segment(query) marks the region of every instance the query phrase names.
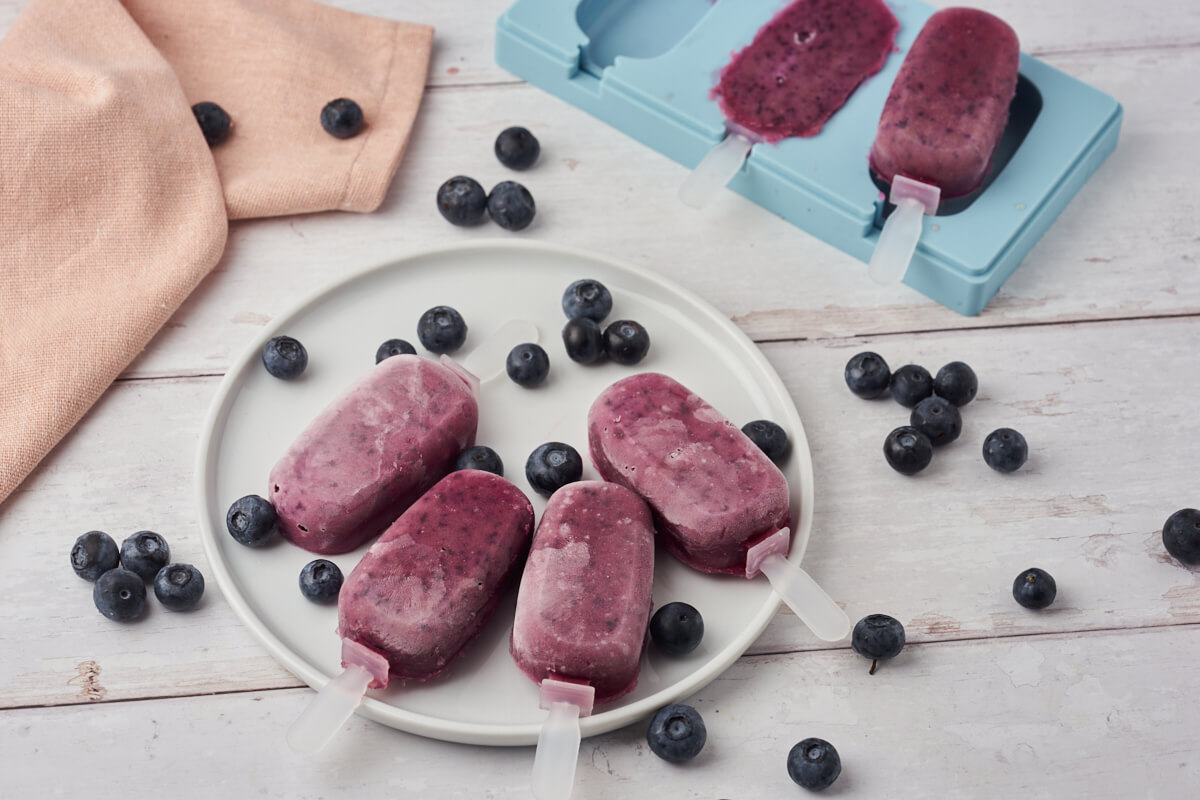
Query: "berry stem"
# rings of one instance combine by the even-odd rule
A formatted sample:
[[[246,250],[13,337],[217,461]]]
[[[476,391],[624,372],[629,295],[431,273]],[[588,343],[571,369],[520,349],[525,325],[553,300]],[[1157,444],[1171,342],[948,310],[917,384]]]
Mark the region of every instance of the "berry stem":
[[[873,659],[872,664],[869,671],[868,675],[874,675],[876,671],[877,665],[877,659]]]

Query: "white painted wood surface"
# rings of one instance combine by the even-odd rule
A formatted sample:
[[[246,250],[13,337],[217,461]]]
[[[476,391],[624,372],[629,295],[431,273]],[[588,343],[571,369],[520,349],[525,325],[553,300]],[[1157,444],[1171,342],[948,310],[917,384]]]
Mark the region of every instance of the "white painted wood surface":
[[[462,171],[488,183],[509,177],[491,156],[490,140],[505,124],[526,123],[542,138],[543,162],[522,178],[538,198],[539,220],[525,235],[596,249],[667,275],[707,298],[759,341],[796,399],[813,448],[818,497],[806,566],[854,617],[885,611],[905,622],[911,647],[873,678],[846,645],[818,642],[785,610],[734,669],[691,699],[709,723],[709,747],[691,766],[671,767],[649,753],[638,725],[584,743],[577,797],[776,797],[797,791],[783,771],[787,749],[804,736],[824,735],[841,749],[846,768],[831,797],[1192,797],[1200,784],[1200,701],[1193,675],[1200,652],[1200,571],[1183,569],[1163,553],[1158,529],[1177,507],[1198,506],[1200,286],[1200,167],[1193,156],[1200,130],[1200,6],[1190,0],[1163,0],[1141,8],[1113,0],[982,3],[1014,24],[1027,50],[1117,96],[1127,107],[1121,146],[1058,221],[984,314],[964,319],[906,289],[876,290],[857,263],[731,193],[702,215],[674,203],[682,168],[496,68],[491,57],[492,24],[507,0],[338,0],[342,8],[434,24],[438,29],[429,90],[410,149],[383,210],[370,215],[327,214],[235,224],[224,260],[145,353],[21,489],[0,508],[0,562],[7,567],[0,619],[0,797],[122,797],[129,784],[92,777],[139,774],[138,786],[184,798],[365,796],[523,797],[531,749],[491,750],[421,740],[358,719],[325,760],[301,764],[282,748],[281,732],[309,695],[240,626],[214,585],[198,611],[175,615],[156,607],[136,626],[114,626],[94,612],[89,587],[68,571],[67,550],[77,534],[99,527],[118,537],[148,526],[170,539],[174,557],[204,568],[190,483],[196,437],[221,373],[272,316],[342,275],[409,250],[503,232],[453,230],[437,216],[431,195],[442,179]],[[981,375],[980,399],[965,409],[965,434],[915,480],[894,474],[879,456],[883,436],[907,417],[892,401],[860,402],[841,383],[843,362],[862,348],[880,352],[893,365],[967,360]],[[978,457],[982,437],[1002,424],[1023,430],[1034,449],[1028,467],[1011,477],[992,473]],[[1008,594],[1015,573],[1037,563],[1059,579],[1059,601],[1042,615],[1019,609]],[[0,31],[16,18],[23,0],[0,0]]]

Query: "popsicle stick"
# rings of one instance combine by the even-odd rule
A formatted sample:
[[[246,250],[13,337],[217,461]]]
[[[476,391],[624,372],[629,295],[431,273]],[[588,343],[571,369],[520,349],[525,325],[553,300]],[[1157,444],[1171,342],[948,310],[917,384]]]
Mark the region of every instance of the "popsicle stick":
[[[679,196],[682,202],[692,208],[701,209],[708,205],[739,171],[748,156],[753,145],[751,140],[737,133],[729,133],[723,141],[711,149],[680,187]]]
[[[372,679],[371,675],[366,668],[353,664],[322,687],[306,709],[289,728],[286,740],[292,749],[306,755],[315,754],[325,746],[349,719],[361,702]]]
[[[487,383],[505,374],[505,365],[508,354],[516,345],[526,343],[537,343],[539,334],[537,326],[527,320],[510,320],[487,336],[484,341],[463,359],[463,366],[479,378],[480,383]]]
[[[749,549],[747,553],[746,577],[753,578],[760,572],[768,578],[774,590],[815,635],[826,641],[840,641],[850,632],[850,621],[846,614],[820,586],[804,571],[786,558],[790,543],[790,528],[782,528]]]
[[[594,698],[594,687],[546,678],[540,685],[540,704],[550,712],[540,731],[531,777],[531,791],[536,800],[568,800],[572,794],[581,740],[580,717],[591,714]]]
[[[893,181],[890,199],[897,207],[885,222],[868,266],[868,275],[879,284],[891,285],[902,281],[910,265],[922,232],[923,215],[936,213],[940,198],[940,188],[897,175]]]

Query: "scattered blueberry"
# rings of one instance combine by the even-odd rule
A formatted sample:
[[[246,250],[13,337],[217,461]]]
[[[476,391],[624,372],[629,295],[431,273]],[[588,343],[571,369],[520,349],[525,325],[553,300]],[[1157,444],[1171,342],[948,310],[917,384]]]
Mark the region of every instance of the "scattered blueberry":
[[[969,403],[975,398],[978,388],[978,379],[971,367],[959,360],[945,365],[938,371],[933,384],[934,393],[956,406],[963,406]]]
[[[604,331],[604,340],[605,352],[612,361],[624,365],[632,365],[642,361],[650,347],[650,338],[643,326],[633,320],[619,320],[610,324]]]
[[[792,780],[802,787],[811,791],[820,791],[832,785],[841,774],[841,764],[840,757],[835,747],[825,740],[813,737],[803,740],[792,747],[787,758],[787,771]]]
[[[402,339],[389,339],[381,344],[377,350],[375,358],[377,364],[390,357],[400,355],[416,355],[416,350],[411,343]]]
[[[647,731],[647,741],[650,748],[657,756],[669,762],[680,763],[691,760],[700,753],[705,744],[707,736],[706,727],[699,713],[690,706],[679,704],[671,704],[660,709],[653,717]]]
[[[492,448],[481,445],[476,445],[465,450],[458,456],[455,463],[454,470],[475,469],[503,476],[503,464],[501,458]]]
[[[755,420],[742,427],[742,431],[763,451],[772,462],[779,464],[786,456],[790,448],[790,443],[787,433],[777,424],[769,420]]]
[[[504,181],[497,184],[492,190],[487,199],[487,209],[492,219],[505,230],[519,231],[529,226],[533,221],[536,210],[534,199],[528,190],[518,182]]]
[[[699,611],[689,604],[681,602],[671,602],[658,609],[650,619],[649,632],[652,640],[661,651],[671,655],[685,655],[696,649],[702,639],[704,631],[703,619]]]
[[[79,577],[89,581],[96,581],[102,574],[119,566],[119,551],[113,539],[106,533],[99,531],[90,531],[78,537],[75,542],[70,555],[72,568]]]
[[[299,584],[302,594],[309,600],[316,603],[330,603],[336,601],[343,583],[343,575],[339,567],[334,563],[325,559],[317,559],[308,563],[302,570],[299,577]]]
[[[462,346],[467,336],[467,325],[457,310],[448,306],[437,306],[426,311],[420,318],[417,331],[420,342],[429,351],[440,354],[455,352]]]
[[[136,620],[144,614],[146,607],[146,592],[144,580],[138,575],[126,569],[118,567],[105,572],[96,580],[93,591],[93,599],[97,609],[106,617],[114,621],[125,622]]]
[[[958,438],[962,430],[962,417],[957,407],[939,396],[930,396],[920,401],[910,414],[910,425],[928,436],[934,447],[946,445]]]
[[[932,461],[933,447],[928,436],[910,425],[894,429],[886,438],[883,449],[886,460],[893,469],[905,475],[913,475],[924,469]]]
[[[1162,530],[1163,543],[1168,552],[1179,561],[1188,565],[1200,565],[1200,509],[1186,508],[1176,512],[1169,517]]]
[[[540,151],[540,145],[536,137],[524,127],[518,126],[513,126],[502,131],[495,141],[494,150],[496,156],[503,165],[511,169],[522,170],[529,168],[537,161]]]
[[[598,281],[590,279],[583,279],[573,282],[565,291],[562,298],[562,308],[568,319],[587,317],[599,323],[605,319],[612,309],[613,299],[608,289]]]
[[[338,98],[327,103],[322,109],[320,116],[322,126],[326,132],[339,139],[346,139],[354,137],[362,130],[364,122],[363,111],[356,101],[346,98]]]
[[[227,511],[226,520],[227,530],[234,539],[241,544],[252,547],[262,547],[270,541],[275,530],[277,515],[274,506],[265,498],[255,495],[247,495],[234,502]]]
[[[1038,568],[1031,568],[1021,573],[1014,581],[1012,591],[1014,599],[1023,607],[1038,610],[1043,609],[1052,604],[1056,596],[1056,582],[1050,574]]]
[[[872,399],[879,397],[888,389],[892,376],[886,361],[874,352],[863,352],[851,357],[845,368],[844,375],[846,383],[852,393],[861,398]]]
[[[226,140],[231,128],[231,119],[227,112],[216,103],[206,101],[192,105],[192,110],[207,143],[210,147],[214,147]]]
[[[545,496],[549,496],[564,485],[580,480],[582,476],[582,460],[577,450],[569,445],[551,441],[538,446],[527,459],[525,470],[526,477],[534,490]]]
[[[933,393],[933,383],[932,378],[926,369],[917,365],[906,365],[893,372],[890,387],[892,396],[897,402],[906,407],[911,408]]]
[[[437,194],[437,205],[440,212],[445,219],[455,225],[462,226],[474,225],[481,222],[487,209],[487,196],[482,186],[472,178],[464,176],[455,176],[443,183],[439,188]]]
[[[169,548],[163,537],[153,531],[140,531],[125,539],[120,547],[121,565],[125,569],[138,575],[145,581],[152,581],[160,569],[169,562]]]
[[[160,603],[171,611],[179,611],[191,609],[198,603],[204,592],[205,583],[202,574],[192,564],[174,563],[163,567],[154,578],[154,592]]]
[[[262,361],[269,374],[283,380],[290,380],[299,377],[304,371],[307,365],[308,359],[307,351],[299,341],[289,336],[279,336],[271,338],[264,346],[262,353]]]
[[[852,633],[852,647],[856,653],[872,660],[872,665],[868,673],[874,675],[878,661],[894,658],[902,651],[905,643],[905,633],[902,624],[891,616],[880,614],[873,614],[865,617],[856,624]]]
[[[604,354],[604,336],[597,322],[587,317],[578,317],[569,320],[564,327],[562,333],[563,341],[569,358],[577,363],[590,364],[600,360]]]
[[[1026,462],[1028,455],[1028,445],[1022,434],[1010,428],[1000,428],[989,434],[986,438],[983,445],[983,457],[986,464],[993,469],[1005,473],[1011,473],[1018,469]]]
[[[532,343],[526,343],[518,345],[511,350],[506,361],[506,370],[510,379],[519,385],[526,387],[535,387],[543,383],[549,374],[550,364],[546,351],[539,345]]]

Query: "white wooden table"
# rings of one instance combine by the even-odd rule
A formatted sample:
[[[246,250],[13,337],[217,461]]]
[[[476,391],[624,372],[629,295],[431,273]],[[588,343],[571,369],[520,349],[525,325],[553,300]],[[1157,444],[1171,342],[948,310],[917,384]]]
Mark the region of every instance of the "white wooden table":
[[[356,718],[322,760],[299,760],[283,747],[283,732],[311,694],[241,627],[212,581],[203,607],[188,615],[152,610],[137,626],[116,626],[95,613],[89,588],[69,570],[67,553],[76,535],[97,527],[120,538],[143,527],[165,534],[176,558],[207,568],[198,535],[191,470],[201,419],[228,364],[273,316],[337,277],[414,249],[503,233],[494,228],[456,230],[439,219],[432,197],[442,179],[463,172],[488,184],[507,176],[491,155],[491,140],[506,124],[525,124],[542,139],[542,164],[523,178],[538,199],[538,222],[522,236],[592,248],[664,274],[708,299],[758,341],[790,389],[808,429],[818,479],[814,536],[804,564],[852,616],[886,612],[905,623],[909,646],[874,677],[847,644],[818,642],[785,609],[734,668],[690,699],[709,725],[708,745],[699,760],[677,768],[647,750],[643,724],[583,742],[576,797],[764,798],[801,795],[784,771],[788,748],[807,735],[828,738],[841,752],[845,770],[831,797],[1196,797],[1200,792],[1200,572],[1176,565],[1162,550],[1158,530],[1171,511],[1200,504],[1197,343],[1200,339],[1200,5],[1192,0],[991,1],[982,4],[1015,26],[1025,50],[1119,98],[1127,111],[1120,145],[981,316],[965,319],[904,288],[876,289],[860,264],[731,193],[706,213],[691,213],[675,200],[684,169],[493,65],[492,27],[507,0],[339,0],[338,6],[437,26],[430,85],[408,154],[383,209],[372,215],[327,214],[234,224],[223,261],[146,351],[0,511],[0,797],[326,797],[525,798],[532,750],[466,747],[421,739]],[[880,457],[881,438],[905,416],[895,403],[858,401],[840,377],[846,358],[863,348],[879,351],[894,365],[965,360],[981,375],[980,397],[966,409],[964,437],[915,480],[893,473]],[[987,470],[978,453],[983,435],[1002,424],[1024,431],[1034,451],[1024,470],[1007,478]],[[1044,614],[1024,611],[1009,596],[1013,576],[1035,564],[1058,578],[1059,600]],[[0,31],[14,20],[24,0],[0,0]]]

